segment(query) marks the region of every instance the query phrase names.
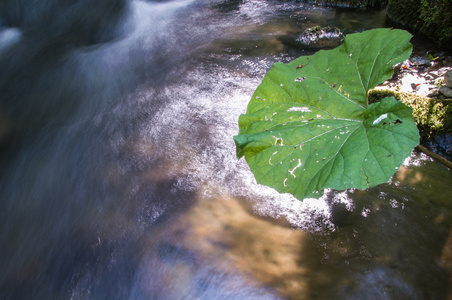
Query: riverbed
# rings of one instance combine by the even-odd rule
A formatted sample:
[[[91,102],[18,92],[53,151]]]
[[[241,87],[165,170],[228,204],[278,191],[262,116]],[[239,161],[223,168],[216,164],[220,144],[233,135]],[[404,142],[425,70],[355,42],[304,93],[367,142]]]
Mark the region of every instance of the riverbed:
[[[0,5],[0,202],[0,299],[451,299],[452,205],[450,200],[451,170],[415,150],[389,182],[368,190],[327,191],[323,198],[300,201],[257,184],[244,160],[237,160],[233,138],[238,131],[238,116],[243,113],[254,90],[274,62],[289,62],[300,55],[309,55],[320,49],[293,45],[287,39],[313,26],[336,26],[346,33],[387,26],[384,11],[360,11],[329,8],[295,2],[243,0],[229,1],[209,0],[140,1],[136,0],[46,1],[16,0]]]

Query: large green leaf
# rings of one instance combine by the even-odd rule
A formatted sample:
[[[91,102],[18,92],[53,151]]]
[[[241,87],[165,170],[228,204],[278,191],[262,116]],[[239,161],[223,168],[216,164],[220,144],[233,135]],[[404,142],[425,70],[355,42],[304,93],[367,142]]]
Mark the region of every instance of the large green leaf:
[[[290,193],[300,199],[320,196],[324,188],[343,189],[353,188],[364,189],[388,181],[419,141],[418,131],[413,121],[411,109],[392,98],[385,98],[380,102],[367,105],[367,91],[392,76],[392,66],[407,59],[411,54],[410,34],[402,30],[376,29],[361,33],[348,35],[341,46],[332,50],[320,51],[311,56],[303,56],[287,64],[276,63],[266,75],[250,100],[246,113],[239,118],[240,134],[234,137],[238,158],[244,156],[258,182],[274,188],[280,192]]]

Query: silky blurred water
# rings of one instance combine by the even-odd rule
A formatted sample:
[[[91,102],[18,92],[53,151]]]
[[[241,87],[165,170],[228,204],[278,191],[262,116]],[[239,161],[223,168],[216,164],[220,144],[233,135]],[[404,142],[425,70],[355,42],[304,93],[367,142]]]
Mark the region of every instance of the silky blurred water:
[[[237,117],[244,112],[251,94],[274,62],[285,61],[319,50],[292,44],[293,36],[312,26],[337,26],[346,33],[385,26],[384,11],[359,12],[320,7],[295,2],[246,0],[240,1],[176,0],[172,1],[80,0],[57,1],[5,0],[0,5],[0,248],[0,299],[447,299],[449,279],[446,242],[452,226],[450,196],[447,191],[452,181],[451,171],[416,152],[388,183],[367,191],[329,192],[319,200],[307,199],[303,202],[256,184],[245,162],[236,160],[233,136],[238,132]]]

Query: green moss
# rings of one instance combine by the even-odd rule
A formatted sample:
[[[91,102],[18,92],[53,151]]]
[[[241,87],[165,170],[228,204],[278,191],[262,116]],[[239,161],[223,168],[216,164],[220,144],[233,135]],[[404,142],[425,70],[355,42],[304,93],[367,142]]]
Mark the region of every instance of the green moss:
[[[392,19],[405,25],[408,24],[416,27],[419,21],[420,8],[420,0],[389,0],[388,9],[388,14]]]
[[[445,48],[452,49],[452,0],[389,0],[388,9],[388,15],[395,21],[415,28],[419,30],[436,41],[438,45]]]
[[[442,87],[440,86],[444,84],[444,77],[442,76],[434,80],[434,85],[438,88]]]
[[[452,101],[435,99],[408,93],[397,92],[389,90],[371,90],[369,93],[369,102],[371,103],[376,102],[386,97],[394,97],[398,100],[403,102],[413,109],[413,116],[419,130],[421,138],[421,140],[427,140],[440,133],[452,132]]]
[[[452,40],[452,0],[422,0],[422,5],[420,10],[421,30],[428,34],[433,34],[438,41],[439,44],[443,46],[451,46],[450,44]]]

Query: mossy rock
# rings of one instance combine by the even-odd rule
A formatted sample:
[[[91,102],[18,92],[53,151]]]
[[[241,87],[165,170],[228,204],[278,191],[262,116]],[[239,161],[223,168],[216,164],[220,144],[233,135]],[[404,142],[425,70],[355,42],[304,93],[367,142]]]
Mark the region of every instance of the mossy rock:
[[[419,130],[422,142],[430,139],[436,135],[442,133],[448,133],[452,132],[452,100],[448,99],[444,100],[431,98],[414,94],[394,91],[390,90],[376,89],[369,91],[369,102],[371,103],[376,102],[386,97],[393,97],[400,101],[402,101],[413,109],[413,116]]]
[[[388,4],[388,0],[341,0],[316,0],[318,1],[313,1],[317,4],[324,4],[332,6],[343,7],[364,8],[380,8],[384,7]]]
[[[306,30],[295,38],[295,43],[300,46],[309,49],[313,50],[324,49],[332,49],[338,47],[342,43],[344,38],[344,34],[338,28],[334,27],[328,27],[316,26]]]

